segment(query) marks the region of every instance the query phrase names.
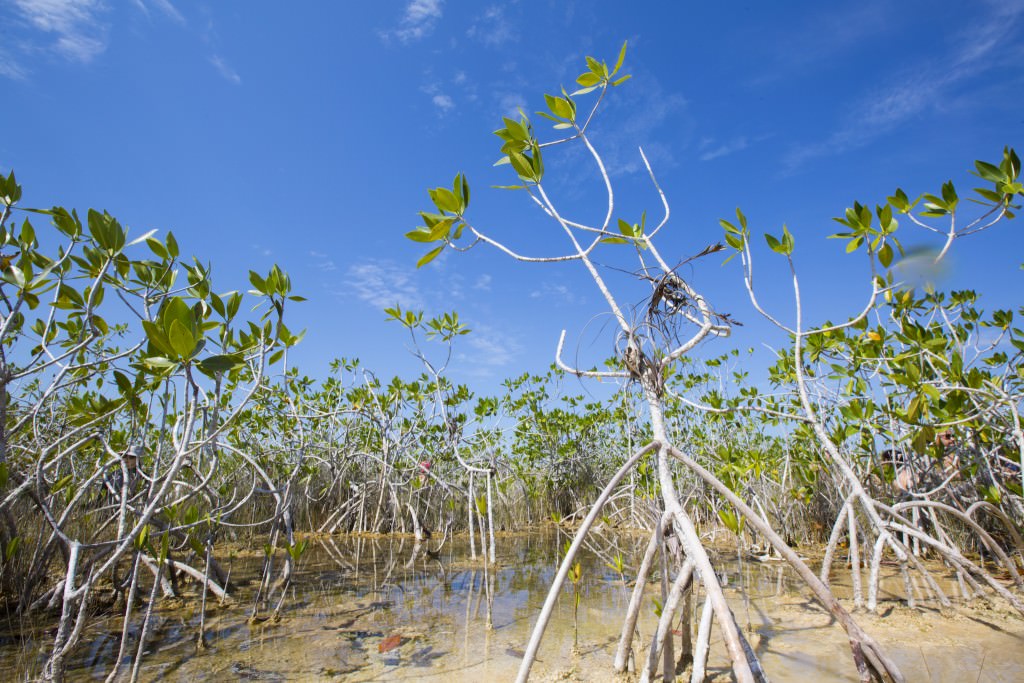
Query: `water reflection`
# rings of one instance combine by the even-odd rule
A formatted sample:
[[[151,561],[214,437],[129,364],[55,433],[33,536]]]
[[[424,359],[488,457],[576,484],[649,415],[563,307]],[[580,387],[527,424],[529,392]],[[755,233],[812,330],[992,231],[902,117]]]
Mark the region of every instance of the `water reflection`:
[[[540,533],[499,536],[497,564],[491,567],[469,558],[468,543],[451,540],[440,549],[400,537],[340,537],[312,540],[289,589],[280,621],[249,622],[260,573],[260,557],[242,552],[227,562],[236,586],[233,605],[214,605],[207,616],[205,650],[195,649],[199,620],[194,601],[161,603],[150,626],[153,636],[142,666],[142,680],[196,681],[411,680],[508,680],[514,677],[537,614],[545,599],[566,535],[550,530]],[[812,600],[800,593],[791,573],[779,563],[738,560],[734,553],[717,559],[733,610],[774,680],[802,680],[811,677],[856,681],[844,634]],[[647,539],[642,535],[598,534],[580,558],[582,569],[578,622],[578,648],[574,648],[573,589],[567,582],[533,671],[537,681],[557,676],[578,680],[613,680],[611,661],[631,589],[632,568],[638,565]],[[944,619],[935,613],[895,607],[886,618],[861,616],[865,626],[890,649],[909,679],[958,680],[992,672],[1024,673],[1011,653],[1024,651],[1024,625],[1006,615]],[[113,667],[119,648],[121,619],[116,614],[96,622],[84,638],[69,671],[69,680],[103,680]],[[0,669],[6,681],[33,677],[49,640],[42,630],[27,638],[0,640]],[[656,625],[653,600],[648,598],[641,615],[639,644],[648,642]],[[724,660],[711,658],[709,675],[730,677]],[[660,596],[660,581],[649,583],[650,598]],[[898,576],[882,590],[899,591]],[[624,576],[616,572],[616,555],[623,559]],[[702,598],[692,600],[698,617]],[[129,631],[137,639],[141,622]]]

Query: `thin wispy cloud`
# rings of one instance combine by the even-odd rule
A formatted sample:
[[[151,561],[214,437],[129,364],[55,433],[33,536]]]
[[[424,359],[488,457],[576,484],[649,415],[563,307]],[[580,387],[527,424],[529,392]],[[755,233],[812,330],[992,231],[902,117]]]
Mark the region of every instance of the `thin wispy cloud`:
[[[519,39],[510,20],[506,17],[504,7],[493,5],[484,10],[483,14],[476,19],[467,31],[468,37],[475,39],[488,46],[496,47]]]
[[[100,18],[107,8],[100,0],[14,0],[14,4],[24,22],[34,30],[35,35],[29,35],[25,43],[27,52],[52,50],[69,60],[86,64],[107,48],[108,27]],[[49,42],[49,46],[40,46],[40,42]]]
[[[150,15],[149,9],[151,4],[162,14],[176,23],[183,26],[186,24],[185,18],[170,0],[133,0],[134,4],[148,16]]]
[[[442,115],[447,113],[456,108],[455,99],[441,88],[438,82],[432,80],[428,80],[425,84],[420,87],[420,91],[430,97],[431,104],[434,106],[438,113]],[[426,75],[428,79],[432,77],[431,73],[428,71]]]
[[[13,80],[23,80],[27,77],[28,73],[25,68],[21,66],[17,59],[13,57],[4,49],[0,46],[0,76]]]
[[[460,70],[455,73],[451,80],[452,87],[457,90],[459,102],[466,103],[476,103],[479,99],[477,83],[468,77],[465,71]]]
[[[210,62],[224,79],[232,83],[237,85],[241,83],[241,78],[238,73],[219,56],[215,54],[209,58]]]
[[[498,107],[502,116],[511,117],[519,117],[519,110],[527,111],[527,103],[525,98],[522,94],[514,92],[507,92],[498,95]]]
[[[636,87],[629,98],[613,98],[608,107],[608,118],[617,117],[618,122],[610,129],[601,131],[592,136],[611,176],[641,172],[647,173],[637,149],[641,146],[656,172],[675,166],[676,162],[672,150],[686,146],[693,124],[687,114],[688,102],[680,93],[667,92],[653,75],[645,74],[643,87]],[[660,129],[671,121],[674,137],[666,138]]]
[[[722,157],[730,155],[748,148],[749,144],[746,136],[741,136],[727,142],[714,146],[700,154],[699,159],[702,161],[710,161]],[[710,141],[710,145],[714,145],[714,141]]]
[[[393,306],[397,304],[404,309],[421,310],[425,308],[425,303],[413,272],[408,268],[387,260],[372,260],[367,262],[350,266],[346,272],[347,291],[337,293],[348,297],[354,293],[359,299],[379,309]]]
[[[437,109],[444,113],[454,109],[455,105],[453,100],[450,96],[443,94],[437,94],[432,97],[432,102]]]
[[[863,147],[881,136],[930,112],[938,111],[957,88],[970,85],[980,74],[1004,63],[1005,53],[1001,59],[996,53],[1005,52],[1024,12],[1024,3],[1017,3],[995,6],[993,11],[956,34],[954,44],[959,47],[944,58],[934,59],[910,67],[896,76],[887,84],[864,95],[844,109],[855,113],[840,123],[836,130],[825,140],[798,145],[785,156],[783,167],[785,172],[792,173],[813,159],[840,154]],[[1020,47],[1011,49],[1016,58],[1020,56]]]
[[[411,0],[406,6],[401,19],[397,28],[382,34],[382,38],[386,41],[393,37],[403,43],[408,43],[420,40],[432,33],[437,23],[442,16],[443,0]]]
[[[776,44],[780,47],[765,56],[764,63],[768,68],[754,75],[753,84],[766,85],[790,78],[794,73],[822,67],[832,62],[835,56],[857,48],[865,39],[892,31],[896,28],[891,21],[891,6],[882,0],[869,0],[836,8],[832,3],[822,3],[813,11],[802,14],[802,20],[789,27],[787,40]]]
[[[539,288],[530,292],[530,298],[539,299],[543,300],[546,304],[557,305],[576,305],[582,302],[581,298],[569,287],[563,284],[555,284],[544,281]]]
[[[452,368],[462,374],[479,378],[489,378],[502,373],[504,369],[512,366],[522,354],[523,346],[519,339],[507,331],[501,330],[489,325],[469,322],[470,333],[459,340],[456,348],[465,350],[456,352],[457,365]]]
[[[481,291],[491,291],[492,276],[488,274],[484,274],[478,277],[473,286],[473,289]]]
[[[325,253],[312,250],[308,253],[314,260],[314,267],[324,272],[332,272],[338,270],[336,263]]]

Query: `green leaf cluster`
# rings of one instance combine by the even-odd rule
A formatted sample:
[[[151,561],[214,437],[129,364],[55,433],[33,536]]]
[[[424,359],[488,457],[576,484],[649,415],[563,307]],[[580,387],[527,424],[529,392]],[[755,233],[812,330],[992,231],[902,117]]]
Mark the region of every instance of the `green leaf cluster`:
[[[628,41],[624,41],[614,67],[610,70],[605,62],[596,59],[590,56],[585,57],[588,69],[577,77],[576,82],[582,87],[576,91],[572,95],[586,94],[600,87],[617,86],[630,79],[632,75],[625,75],[615,78],[624,62]]]
[[[845,211],[845,215],[833,219],[851,230],[830,235],[830,238],[847,240],[846,253],[857,251],[863,244],[867,244],[869,254],[876,256],[883,267],[888,268],[892,263],[895,255],[894,246],[904,256],[904,249],[894,234],[898,227],[898,222],[893,218],[892,209],[897,206],[909,205],[902,190],[897,190],[895,195],[889,198],[889,203],[876,207],[874,215],[867,207],[857,202]],[[877,215],[878,222],[877,227],[873,224]]]
[[[451,190],[444,187],[438,187],[427,191],[437,212],[419,212],[424,224],[405,235],[410,240],[421,243],[440,243],[417,261],[416,268],[421,267],[429,263],[437,257],[447,245],[452,244],[461,238],[466,227],[464,215],[469,206],[470,198],[470,189],[466,177],[460,173],[455,176]]]
[[[519,121],[505,117],[503,119],[504,126],[493,132],[503,141],[501,152],[505,155],[494,165],[510,164],[521,180],[528,184],[540,184],[544,174],[544,168],[540,145],[534,134],[533,128],[528,118],[522,112]],[[512,186],[504,189],[520,189],[526,186]]]
[[[606,237],[599,240],[603,243],[612,244],[632,244],[641,249],[647,249],[647,244],[645,234],[646,213],[642,212],[640,223],[630,223],[620,218],[617,223],[618,230],[622,237]]]

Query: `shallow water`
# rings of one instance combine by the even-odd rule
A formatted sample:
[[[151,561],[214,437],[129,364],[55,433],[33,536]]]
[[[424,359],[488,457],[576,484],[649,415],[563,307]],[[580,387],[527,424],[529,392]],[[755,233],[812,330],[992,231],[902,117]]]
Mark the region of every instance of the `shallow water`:
[[[210,607],[207,622],[207,650],[196,651],[197,609],[191,599],[185,606],[163,603],[157,612],[140,679],[175,681],[392,681],[397,680],[500,681],[513,679],[537,614],[545,598],[565,535],[548,532],[498,537],[496,567],[487,569],[470,559],[466,540],[447,544],[438,559],[412,555],[412,539],[352,537],[311,540],[278,622],[248,623],[260,562],[252,556],[229,559],[234,580],[243,580],[232,605]],[[903,583],[896,576],[883,583],[881,615],[857,615],[863,626],[890,651],[909,681],[1014,681],[1024,679],[1024,621],[1000,608],[962,608],[944,616],[926,602],[914,611],[893,600]],[[732,607],[773,681],[857,680],[844,632],[797,585],[791,572],[776,562],[738,562],[734,555],[716,563],[729,568],[723,577]],[[630,589],[606,563],[616,554],[622,554],[628,582],[646,543],[644,536],[598,535],[582,557],[578,633],[574,633],[572,585],[566,584],[532,672],[535,680],[615,681],[611,663]],[[69,680],[103,680],[110,671],[117,654],[121,621],[115,617],[99,621],[87,632],[71,664]],[[18,643],[0,641],[0,674],[6,680],[30,678],[41,664],[38,653],[49,644],[45,637]],[[712,680],[731,680],[715,629],[709,673]],[[657,623],[650,598],[642,610],[640,642],[647,643]],[[648,585],[649,597],[660,596],[660,581]],[[840,597],[849,590],[840,583],[835,588]]]

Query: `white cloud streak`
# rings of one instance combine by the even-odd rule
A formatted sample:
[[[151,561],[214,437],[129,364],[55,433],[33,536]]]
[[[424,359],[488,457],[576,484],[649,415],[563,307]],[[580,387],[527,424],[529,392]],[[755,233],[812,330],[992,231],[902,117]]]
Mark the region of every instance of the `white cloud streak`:
[[[224,79],[236,85],[241,84],[241,78],[238,73],[219,56],[215,54],[210,58],[210,62]]]
[[[710,161],[722,157],[747,149],[749,142],[745,136],[741,136],[730,141],[717,146],[701,154],[699,158],[702,161]]]
[[[421,310],[425,308],[425,303],[413,274],[408,267],[399,266],[393,262],[384,260],[372,260],[367,262],[350,266],[347,271],[345,283],[349,289],[338,294],[347,296],[353,293],[361,300],[379,309],[394,306],[397,302],[403,309]]]
[[[515,40],[518,38],[511,23],[505,15],[504,8],[497,5],[491,5],[473,23],[466,33],[469,37],[480,41],[484,44],[491,47],[497,47]]]
[[[1005,49],[1024,10],[1024,2],[994,6],[994,11],[964,28],[954,39],[958,49],[944,59],[934,59],[898,75],[887,85],[870,92],[846,109],[856,113],[843,122],[826,140],[797,146],[784,159],[785,172],[794,172],[813,159],[836,155],[865,146],[879,137],[932,110],[937,110],[956,87],[969,83],[980,74],[1004,62],[1005,57],[997,57],[997,51]],[[1012,53],[1017,57],[1021,54],[1017,47]]]
[[[168,0],[150,0],[163,14],[179,25],[183,25],[186,23],[184,17],[176,7]]]
[[[0,47],[0,76],[14,80],[24,80],[27,76],[27,71],[21,64],[4,49]]]
[[[52,46],[55,50],[69,60],[86,64],[107,48],[107,27],[98,17],[106,8],[100,0],[14,0],[14,4],[31,27],[44,34],[55,34],[56,41]]]
[[[432,102],[439,111],[446,113],[455,108],[454,100],[449,96],[445,94],[437,94],[432,97]]]
[[[186,24],[185,18],[170,0],[133,0],[133,3],[144,13],[149,17],[149,4],[155,6],[162,14],[176,23],[182,26]]]
[[[536,299],[543,299],[547,304],[556,305],[576,305],[582,302],[582,301],[571,288],[563,284],[553,284],[548,282],[544,282],[539,289],[531,290],[530,297]]]
[[[520,109],[527,111],[527,103],[525,97],[519,93],[504,93],[499,96],[498,101],[498,105],[501,115],[512,118],[518,118]]]
[[[594,141],[602,155],[610,176],[616,176],[646,171],[636,147],[641,146],[656,172],[675,165],[675,159],[671,149],[685,146],[693,125],[687,113],[689,103],[683,95],[666,91],[652,74],[644,74],[646,87],[638,92],[635,99],[623,98],[609,105],[609,111],[622,118],[613,129],[593,134]],[[670,121],[672,125],[670,143],[661,142],[663,136],[655,133]]]
[[[411,0],[406,6],[398,28],[386,33],[381,36],[386,40],[393,37],[406,44],[420,40],[432,33],[438,21],[442,16],[443,0]]]
[[[519,340],[507,332],[485,324],[469,323],[471,332],[457,343],[457,349],[463,349],[455,354],[459,363],[453,367],[469,376],[478,377],[491,377],[512,365],[522,353],[523,347]]]
[[[324,272],[332,272],[337,270],[337,264],[325,253],[312,250],[308,253],[314,260],[314,267]]]

